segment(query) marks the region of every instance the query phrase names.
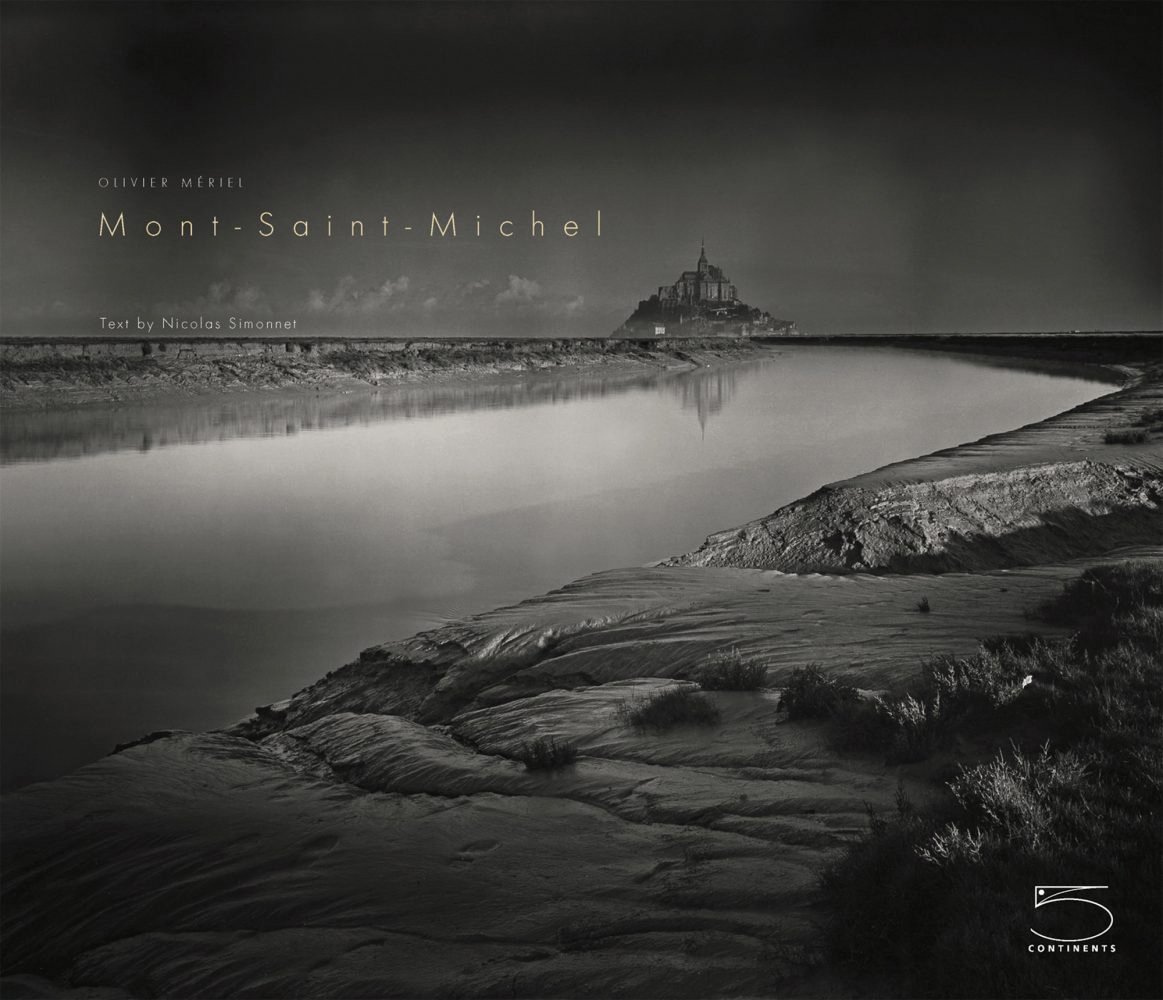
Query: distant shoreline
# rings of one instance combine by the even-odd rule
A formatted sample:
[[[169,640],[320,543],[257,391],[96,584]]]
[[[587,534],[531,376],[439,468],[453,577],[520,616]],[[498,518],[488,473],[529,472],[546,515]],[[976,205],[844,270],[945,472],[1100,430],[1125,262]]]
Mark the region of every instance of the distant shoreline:
[[[599,345],[613,342],[656,343],[750,342],[755,343],[877,343],[910,344],[914,343],[1017,342],[1044,343],[1052,341],[1080,345],[1095,341],[1108,343],[1113,339],[1163,338],[1163,329],[1138,330],[945,332],[904,334],[900,333],[825,333],[767,334],[756,336],[661,337],[621,335],[598,336],[592,335],[573,336],[513,337],[459,335],[431,336],[418,334],[396,335],[297,334],[293,337],[263,336],[224,337],[211,334],[178,335],[161,338],[138,335],[108,334],[84,334],[47,336],[0,334],[0,352],[13,347],[75,347],[81,345],[139,345],[148,340],[201,344],[226,343],[282,345],[287,342],[297,344],[342,344],[351,346],[441,344],[461,345],[490,343]]]
[[[87,338],[48,338],[0,337],[0,409],[58,409],[97,404],[138,403],[169,396],[192,396],[254,390],[351,390],[425,381],[527,373],[697,366],[737,359],[783,346],[877,347],[959,352],[1034,363],[1041,370],[1118,381],[1117,364],[1149,363],[1159,356],[1163,333],[1110,333],[1090,334],[1014,334],[715,337],[703,338],[498,338],[218,337],[150,338],[114,336]]]
[[[350,391],[423,382],[538,373],[651,370],[698,366],[760,354],[769,348],[749,341],[730,338],[642,343],[601,339],[565,340],[298,339],[202,337],[168,341],[113,337],[83,342],[0,340],[0,409],[60,409],[95,404],[148,402],[153,399],[266,390]]]

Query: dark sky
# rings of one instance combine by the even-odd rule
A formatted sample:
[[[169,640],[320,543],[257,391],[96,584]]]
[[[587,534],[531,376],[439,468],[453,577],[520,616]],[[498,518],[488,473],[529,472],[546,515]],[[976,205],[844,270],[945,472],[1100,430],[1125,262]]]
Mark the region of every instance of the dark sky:
[[[98,316],[300,318],[299,332],[584,334],[608,332],[643,297],[695,263],[701,237],[746,300],[815,332],[1159,328],[1161,321],[1163,158],[1160,4],[724,4],[355,4],[319,3],[3,3],[2,332],[99,334]],[[99,177],[169,177],[166,191],[102,191]],[[242,177],[242,191],[177,191],[179,177]],[[433,212],[457,214],[457,239],[427,237]],[[126,217],[126,238],[97,237],[102,212]],[[272,211],[276,235],[258,237],[258,213]],[[528,236],[529,211],[547,221],[545,238]],[[363,240],[346,235],[353,217],[368,223]],[[178,219],[193,220],[195,236],[178,239]],[[310,237],[290,235],[295,219],[309,220]],[[582,232],[567,240],[559,226],[572,217]],[[496,234],[507,217],[517,222],[512,240]],[[164,226],[155,240],[143,234],[150,218]],[[323,235],[328,213],[337,236]]]

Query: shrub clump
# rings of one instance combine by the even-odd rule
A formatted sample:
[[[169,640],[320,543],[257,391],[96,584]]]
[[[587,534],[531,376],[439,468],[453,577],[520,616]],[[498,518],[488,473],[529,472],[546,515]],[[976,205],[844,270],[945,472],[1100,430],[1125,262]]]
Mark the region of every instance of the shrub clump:
[[[753,691],[764,688],[766,677],[766,666],[759,662],[746,662],[737,650],[733,648],[728,652],[715,654],[699,672],[697,680],[703,690]]]
[[[867,700],[853,699],[841,702],[828,712],[834,723],[833,745],[843,751],[884,752],[889,763],[918,762],[949,746],[958,732],[973,723],[998,721],[1007,707],[1017,700],[1036,674],[1044,673],[1056,655],[1055,644],[1040,640],[1017,639],[1012,647],[1006,640],[986,643],[970,657],[935,656],[922,664],[920,681],[913,689],[897,694],[879,694]]]
[[[523,762],[527,770],[552,770],[571,765],[575,762],[578,754],[576,744],[553,737],[539,737],[534,740],[522,743],[517,757]]]
[[[943,655],[930,658],[922,666],[921,689],[927,699],[940,702],[940,716],[945,719],[998,708],[1013,701],[1031,681],[1034,674],[1046,668],[1057,656],[1057,644],[1044,642],[1035,642],[1022,649],[1005,644],[984,645],[968,658]]]
[[[672,687],[645,699],[627,702],[620,708],[619,713],[625,723],[637,729],[665,730],[681,724],[714,725],[720,721],[720,711],[708,698],[691,687]]]
[[[991,727],[1007,723],[1012,743],[984,764],[959,769],[945,800],[921,812],[899,808],[893,821],[873,816],[869,836],[823,874],[822,883],[834,910],[829,946],[835,959],[862,973],[902,978],[899,993],[918,996],[1041,996],[1118,997],[1163,995],[1155,936],[1163,914],[1163,653],[1158,630],[1148,626],[1163,604],[1163,566],[1130,563],[1089,569],[1041,611],[1048,619],[1071,621],[1078,631],[1066,642],[991,643],[972,658],[930,660],[923,677],[928,700],[898,711],[900,728],[921,728],[920,717],[938,719],[938,734],[988,713]],[[1099,928],[1079,929],[1077,906],[1033,911],[1032,887],[1065,883],[1109,887],[1093,897],[1116,914],[1115,930],[1101,940],[1118,946],[1094,962],[1031,960],[1032,927],[1055,938],[1072,940]]]
[[[846,701],[838,705],[831,715],[834,725],[831,742],[836,749],[848,752],[884,752],[887,763],[908,763],[924,760],[946,744],[951,735],[942,714],[942,703],[939,695],[917,697],[909,692],[897,697],[876,695],[867,700]]]
[[[1142,959],[1158,950],[1153,936],[1160,922],[1160,876],[1159,791],[1145,800],[1104,786],[1095,747],[1054,750],[1046,746],[1028,753],[1015,746],[984,765],[963,770],[950,784],[952,801],[931,811],[873,818],[870,835],[821,876],[822,885],[836,911],[828,945],[836,959],[867,974],[903,976],[902,993],[914,996],[1007,997],[1026,996],[1120,997],[1160,995],[1159,968]],[[1116,914],[1118,954],[1105,955],[1101,966],[1028,960],[1031,926],[1058,938],[1079,935],[1078,924],[1053,925],[1054,912],[1035,914],[1029,902],[1034,884],[1060,885],[1067,877],[1072,883],[1110,886],[1098,899]],[[1156,761],[1155,778],[1163,772]]]
[[[1095,650],[1129,642],[1141,647],[1156,648],[1160,646],[1160,615],[1163,610],[1163,571],[1155,564],[1132,561],[1119,564],[1107,564],[1091,567],[1065,585],[1062,594],[1040,607],[1036,614],[1044,620],[1076,629],[1075,640],[1086,649]]]
[[[1140,428],[1127,428],[1125,429],[1114,429],[1106,431],[1104,435],[1104,443],[1109,444],[1138,444],[1146,442],[1149,436],[1148,430]]]
[[[792,671],[780,700],[779,709],[787,712],[789,720],[806,719],[831,719],[841,707],[859,701],[859,695],[854,687],[824,674],[817,664],[809,664]]]

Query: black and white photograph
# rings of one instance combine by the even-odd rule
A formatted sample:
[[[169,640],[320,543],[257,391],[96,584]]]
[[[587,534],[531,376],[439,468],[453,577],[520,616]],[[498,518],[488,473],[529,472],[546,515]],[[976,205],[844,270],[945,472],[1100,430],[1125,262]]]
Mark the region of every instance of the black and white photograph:
[[[612,0],[5,0],[0,6],[0,993],[8,1000],[504,998],[1159,998],[1163,990],[1163,2]]]

